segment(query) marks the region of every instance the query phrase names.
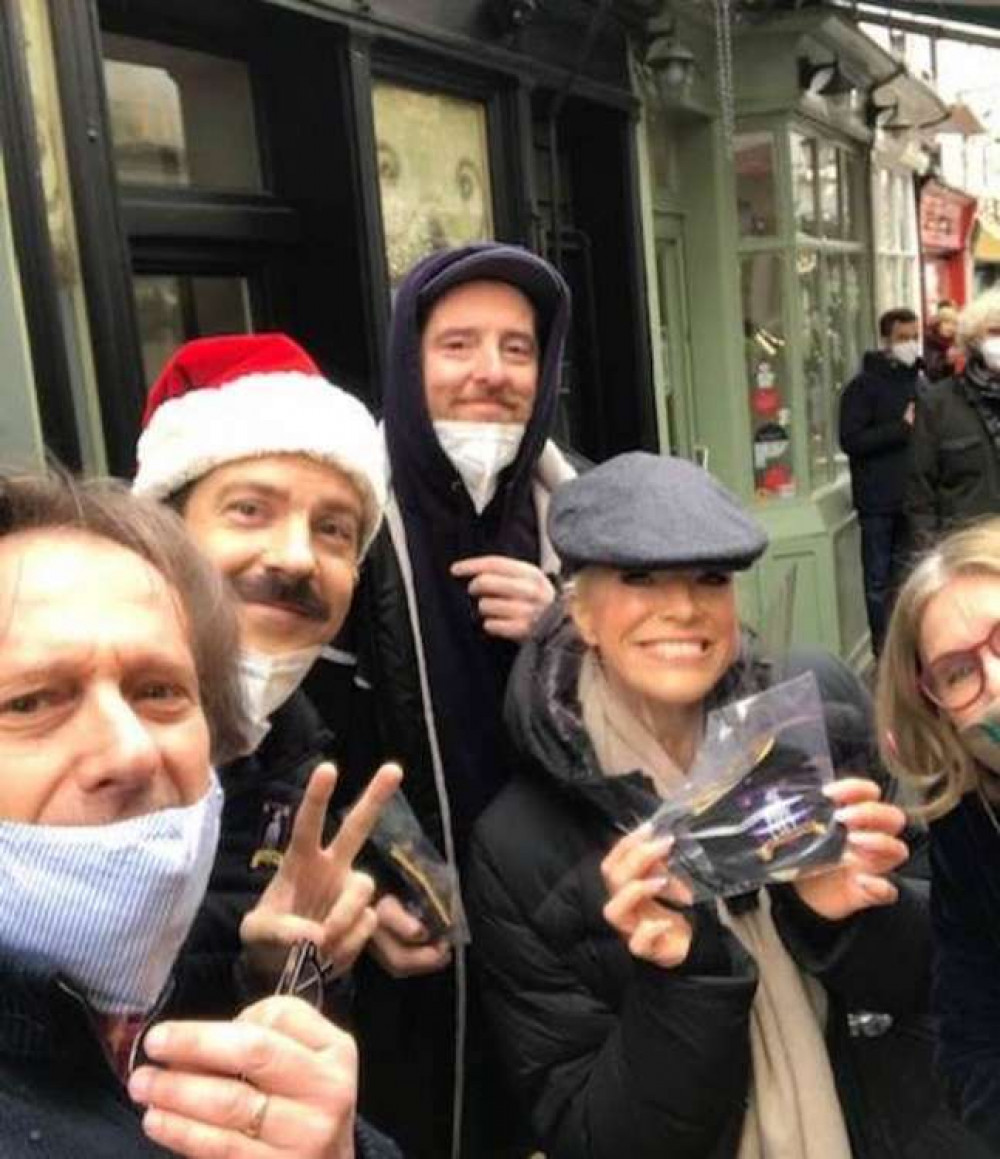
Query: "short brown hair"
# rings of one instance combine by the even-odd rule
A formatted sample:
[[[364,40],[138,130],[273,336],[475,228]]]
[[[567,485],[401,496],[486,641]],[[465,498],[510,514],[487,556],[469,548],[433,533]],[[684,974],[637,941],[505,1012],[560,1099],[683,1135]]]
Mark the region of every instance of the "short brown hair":
[[[894,773],[919,785],[926,803],[921,811],[929,818],[939,817],[955,806],[964,794],[975,789],[1000,804],[1000,783],[994,774],[985,773],[960,742],[955,729],[944,713],[936,708],[920,689],[919,632],[928,603],[958,577],[973,575],[989,576],[1000,582],[1000,519],[990,519],[972,525],[945,538],[920,560],[899,592],[880,659],[877,698],[879,744],[884,761]]]
[[[237,666],[239,639],[236,614],[222,577],[194,545],[178,515],[161,504],[131,495],[123,483],[113,480],[78,481],[58,470],[36,475],[0,473],[0,539],[17,533],[74,530],[118,545],[134,553],[160,573],[179,597],[184,612],[199,683],[200,700],[211,734],[213,759],[221,764],[245,750],[246,727]]]

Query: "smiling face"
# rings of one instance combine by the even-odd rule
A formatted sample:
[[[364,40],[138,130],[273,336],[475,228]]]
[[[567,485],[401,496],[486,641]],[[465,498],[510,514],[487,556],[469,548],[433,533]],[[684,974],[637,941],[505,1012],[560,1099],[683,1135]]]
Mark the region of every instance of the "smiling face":
[[[478,281],[461,285],[444,294],[433,306],[423,328],[421,344],[422,370],[427,407],[432,420],[480,422],[526,423],[532,414],[538,379],[538,342],[534,310],[528,298],[514,287],[502,282]]]
[[[276,656],[323,644],[336,634],[348,612],[355,584],[362,525],[362,499],[352,481],[339,469],[299,455],[277,455],[237,461],[215,469],[195,483],[184,505],[183,518],[197,543],[228,580],[237,598],[242,641],[248,649]]]
[[[606,674],[656,713],[658,708],[690,708],[698,705],[735,660],[738,647],[738,623],[733,582],[730,574],[707,571],[623,571],[593,566],[582,575],[572,606],[574,619],[585,643],[598,651]]]
[[[100,825],[173,806],[192,804],[204,794],[209,784],[209,731],[200,703],[197,674],[179,598],[158,572],[131,551],[94,537],[62,531],[17,533],[0,541],[0,819],[51,825]]]
[[[1000,579],[990,575],[971,574],[956,577],[928,602],[920,621],[918,647],[921,666],[925,669],[948,654],[974,649],[985,678],[980,696],[959,710],[944,713],[958,729],[978,718],[991,703],[1000,699],[1000,659],[985,642],[991,631],[1000,621]],[[954,678],[964,677],[964,669],[956,668]]]

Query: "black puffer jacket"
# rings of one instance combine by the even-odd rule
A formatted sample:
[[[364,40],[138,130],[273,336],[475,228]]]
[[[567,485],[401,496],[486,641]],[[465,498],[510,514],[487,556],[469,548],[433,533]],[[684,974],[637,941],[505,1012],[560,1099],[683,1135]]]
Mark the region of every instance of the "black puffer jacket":
[[[474,836],[467,875],[475,960],[489,1015],[507,1067],[548,1159],[726,1159],[737,1154],[750,1076],[748,1028],[757,967],[709,909],[699,910],[691,955],[680,969],[662,970],[633,959],[601,914],[606,897],[598,863],[622,831],[656,807],[651,786],[641,774],[605,779],[584,733],[575,692],[581,649],[573,630],[554,610],[521,654],[509,691],[508,718],[525,761],[516,778],[481,819]],[[772,890],[772,907],[780,934],[796,961],[823,983],[831,1000],[830,1030],[844,1025],[848,1009],[887,1012],[898,1017],[921,1006],[928,986],[928,925],[925,894],[903,883],[899,904],[832,924],[815,917],[788,888]],[[825,701],[847,687],[858,703],[829,704],[835,764],[856,770],[869,746],[864,695],[838,662],[830,660],[816,670]],[[920,1155],[887,1143],[852,1093],[843,1095],[857,1155]],[[716,699],[769,682],[767,667],[739,664],[722,680]],[[858,1080],[838,1048],[833,1060],[841,1090]]]
[[[906,509],[912,541],[917,548],[926,548],[948,531],[979,518],[1000,513],[1000,456],[991,441],[984,422],[969,399],[970,386],[963,375],[932,384],[919,395],[911,444],[910,472],[906,500]]]

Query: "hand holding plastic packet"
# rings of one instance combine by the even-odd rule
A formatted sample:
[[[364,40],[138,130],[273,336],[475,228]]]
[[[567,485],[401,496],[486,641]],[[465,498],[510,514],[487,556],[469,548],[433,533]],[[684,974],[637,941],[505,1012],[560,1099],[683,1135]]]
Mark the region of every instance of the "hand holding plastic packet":
[[[841,860],[847,833],[834,818],[835,806],[822,790],[834,777],[816,677],[809,673],[712,711],[707,718],[704,739],[683,787],[659,808],[651,821],[657,834],[675,838],[669,857],[670,870],[690,883],[696,901],[744,893],[833,867]]]
[[[403,792],[398,789],[383,808],[370,837],[370,844],[377,855],[382,878],[387,880],[389,888],[425,925],[434,941],[445,939],[454,945],[468,944],[470,937],[455,870],[440,854],[422,829]]]

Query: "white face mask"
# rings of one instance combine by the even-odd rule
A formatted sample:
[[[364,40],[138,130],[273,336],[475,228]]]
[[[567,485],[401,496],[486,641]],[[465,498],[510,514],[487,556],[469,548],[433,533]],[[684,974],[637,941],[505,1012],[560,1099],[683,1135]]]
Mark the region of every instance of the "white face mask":
[[[525,424],[455,421],[434,421],[434,429],[440,444],[463,481],[477,514],[482,514],[495,494],[500,473],[514,461],[525,431]]]
[[[1000,336],[988,336],[980,343],[980,350],[984,361],[987,367],[993,371],[1000,371]]]
[[[919,342],[915,340],[897,343],[891,346],[890,353],[895,360],[908,367],[914,365],[920,356],[920,346]]]
[[[245,708],[251,727],[252,748],[256,748],[269,728],[269,719],[292,695],[300,685],[322,650],[322,644],[297,651],[273,656],[247,650],[242,652],[238,661]]]
[[[116,1015],[142,1014],[152,1010],[161,994],[202,901],[216,853],[224,794],[214,772],[208,792],[192,806],[171,808],[103,826],[53,826],[0,821],[0,946],[24,961],[67,978],[99,1012]]]

